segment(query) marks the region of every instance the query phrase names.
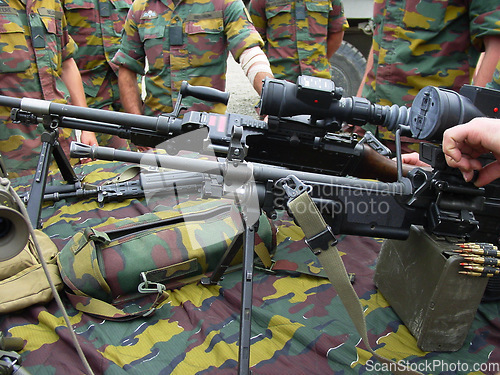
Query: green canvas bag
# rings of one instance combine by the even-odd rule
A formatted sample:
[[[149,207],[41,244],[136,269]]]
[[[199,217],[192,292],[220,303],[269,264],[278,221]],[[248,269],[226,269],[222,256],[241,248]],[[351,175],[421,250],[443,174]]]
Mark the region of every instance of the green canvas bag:
[[[54,297],[44,270],[40,262],[33,240],[29,238],[28,242],[23,250],[17,255],[11,259],[0,262],[0,314],[5,314],[20,310],[35,304],[43,304],[51,301]],[[47,235],[39,230],[35,230],[35,234],[45,260],[49,274],[55,285],[57,290],[61,290],[63,285],[56,262],[57,247]]]
[[[74,307],[81,311],[107,319],[122,320],[148,315],[169,296],[165,291],[200,279],[205,274],[215,269],[226,251],[238,234],[242,232],[242,226],[240,214],[232,201],[217,199],[193,203],[183,207],[182,211],[164,211],[145,214],[138,217],[118,220],[114,223],[86,229],[76,234],[60,252],[57,259],[62,279],[71,292],[67,294]],[[271,257],[276,245],[276,230],[271,221],[263,213],[259,220],[255,250],[264,265],[270,267]],[[142,307],[134,311],[123,310],[123,306],[129,307],[131,301]],[[234,262],[242,262],[239,256]]]

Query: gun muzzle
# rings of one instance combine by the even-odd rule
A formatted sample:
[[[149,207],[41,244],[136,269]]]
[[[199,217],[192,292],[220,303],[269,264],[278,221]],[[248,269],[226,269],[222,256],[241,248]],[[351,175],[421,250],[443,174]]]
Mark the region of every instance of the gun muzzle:
[[[101,159],[104,160],[115,160],[116,156],[115,154],[120,151],[113,148],[108,147],[92,146],[88,145],[78,142],[71,142],[70,147],[70,156],[76,158],[89,158],[93,160]]]
[[[71,157],[80,158],[88,158],[95,159],[94,153],[92,149],[92,146],[88,145],[78,142],[72,142],[70,146],[70,155]]]

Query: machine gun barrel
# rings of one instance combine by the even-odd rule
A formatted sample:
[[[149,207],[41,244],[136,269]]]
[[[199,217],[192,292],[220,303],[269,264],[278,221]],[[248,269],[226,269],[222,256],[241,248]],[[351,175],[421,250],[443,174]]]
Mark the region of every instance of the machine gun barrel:
[[[57,115],[66,117],[82,119],[110,124],[118,124],[127,127],[138,127],[151,130],[157,130],[158,126],[157,124],[159,120],[157,118],[120,112],[102,110],[93,108],[81,107],[72,105],[56,103],[40,99],[26,98],[21,99],[4,96],[0,96],[0,105],[13,108],[17,108],[35,115],[35,116],[52,115]]]
[[[201,119],[196,118],[196,114],[201,117],[201,113],[193,112],[192,121],[183,121],[177,118],[178,113],[174,116],[163,115],[156,117],[90,108],[52,102],[44,100],[29,98],[14,98],[0,95],[0,105],[16,109],[12,114],[13,120],[20,120],[20,118],[32,123],[41,122],[38,118],[48,115],[54,115],[62,117],[62,126],[70,128],[105,133],[131,139],[137,131],[142,136],[163,137],[158,140],[159,142],[169,136],[178,135],[197,127],[183,126],[187,123],[205,125]],[[192,86],[183,81],[180,92],[180,101],[183,95],[228,104],[229,94],[209,87],[197,86]]]

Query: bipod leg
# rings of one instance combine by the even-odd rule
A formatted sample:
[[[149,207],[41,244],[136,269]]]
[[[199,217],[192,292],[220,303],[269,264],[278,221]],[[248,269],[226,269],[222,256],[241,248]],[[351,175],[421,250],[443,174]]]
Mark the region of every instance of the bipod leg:
[[[257,226],[246,226],[244,234],[243,257],[242,288],[240,322],[239,349],[238,374],[243,375],[251,374],[249,362],[250,361],[251,329],[252,302],[253,294],[254,254],[255,238],[255,234]]]
[[[226,250],[221,260],[214,271],[209,278],[207,277],[201,279],[201,285],[216,285],[222,278],[225,272],[242,246],[243,244],[243,232],[235,238],[231,244]]]
[[[51,156],[53,156],[57,164],[64,179],[69,183],[75,183],[79,181],[70,163],[57,140],[58,135],[57,131],[46,132],[41,134],[41,149],[27,205],[27,210],[29,218],[33,227],[36,228],[41,228],[40,216],[47,179],[48,171],[51,160]]]
[[[76,184],[80,182],[80,178],[76,174],[68,158],[64,152],[63,152],[62,148],[57,140],[52,149],[52,154],[60,172],[64,180],[69,184]]]

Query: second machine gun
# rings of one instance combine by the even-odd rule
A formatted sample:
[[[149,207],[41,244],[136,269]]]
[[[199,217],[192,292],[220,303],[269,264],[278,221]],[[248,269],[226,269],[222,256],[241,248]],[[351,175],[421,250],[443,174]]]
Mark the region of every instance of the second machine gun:
[[[182,98],[188,96],[228,104],[229,94],[207,87],[191,86],[183,81],[174,111],[154,117],[80,107],[27,98],[20,99],[0,96],[0,105],[12,108],[11,117],[13,121],[36,124],[40,123],[47,127],[63,127],[115,135],[139,146],[161,147],[166,140],[170,140],[165,147],[168,153],[174,155],[179,151],[174,137],[199,129],[207,129],[207,137],[192,137],[189,147],[196,152],[210,147],[210,151],[223,158],[228,153],[234,127],[243,127],[241,142],[246,146],[246,160],[310,172],[341,176],[350,175],[365,178],[378,178],[384,181],[396,180],[394,165],[387,156],[390,152],[370,132],[361,139],[357,135],[339,134],[343,120],[360,125],[370,122],[382,124],[386,119],[389,108],[371,104],[364,98],[341,98],[342,89],[332,84],[328,89],[332,94],[330,100],[341,103],[342,112],[337,111],[336,118],[332,119],[301,113],[296,116],[269,115],[265,122],[251,116],[230,113],[220,114],[193,111],[183,112]],[[391,121],[398,121],[397,117],[391,116]],[[312,77],[300,77],[306,81]]]

